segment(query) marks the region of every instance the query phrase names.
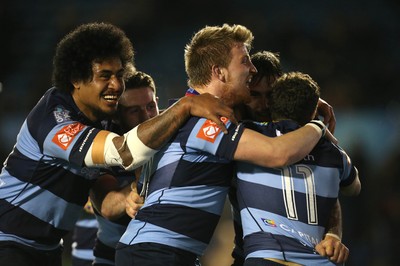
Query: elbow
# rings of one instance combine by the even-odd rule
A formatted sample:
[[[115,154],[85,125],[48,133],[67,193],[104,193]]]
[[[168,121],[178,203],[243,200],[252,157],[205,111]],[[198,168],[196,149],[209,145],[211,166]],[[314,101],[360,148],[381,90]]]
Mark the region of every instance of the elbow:
[[[115,219],[114,214],[111,208],[108,208],[103,205],[101,209],[101,215],[106,219],[111,220]]]
[[[358,183],[355,187],[353,192],[353,196],[358,196],[360,194],[361,190],[361,184],[359,181]]]
[[[356,180],[351,186],[343,188],[340,190],[341,192],[344,196],[358,196],[360,194],[361,190],[361,184],[359,180]]]
[[[266,167],[277,168],[284,167],[290,164],[293,160],[291,156],[289,154],[285,153],[275,153],[274,155],[268,158],[267,157],[265,161],[265,165]]]
[[[277,165],[274,167],[284,167],[297,162],[298,160],[299,162],[299,158],[289,150],[287,151],[283,151],[280,153],[276,153],[276,157],[275,160]]]

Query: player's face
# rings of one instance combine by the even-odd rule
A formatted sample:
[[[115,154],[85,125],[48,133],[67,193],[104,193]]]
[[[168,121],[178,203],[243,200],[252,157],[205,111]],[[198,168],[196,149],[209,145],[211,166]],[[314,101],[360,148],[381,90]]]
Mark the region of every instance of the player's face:
[[[125,132],[131,129],[141,123],[159,114],[158,99],[155,95],[153,91],[150,87],[140,87],[142,88],[128,89],[122,94],[119,104],[119,118],[121,129]]]
[[[109,58],[100,62],[94,61],[92,65],[93,76],[92,80],[86,81],[73,82],[74,88],[72,95],[79,109],[92,121],[96,121],[110,116],[116,112],[119,99],[124,90],[124,82],[123,77],[124,71],[120,58]]]
[[[250,100],[248,104],[250,110],[252,114],[252,119],[256,121],[265,122],[270,121],[270,112],[268,106],[268,94],[272,89],[268,81],[267,77],[264,76],[259,82],[255,85],[250,84]]]
[[[249,56],[247,49],[244,44],[238,44],[233,47],[231,51],[232,57],[231,61],[227,69],[223,69],[225,74],[226,82],[226,86],[222,95],[226,103],[231,106],[234,106],[241,103],[247,103],[250,99],[249,86],[249,82],[253,76],[257,71],[255,67],[252,63]]]

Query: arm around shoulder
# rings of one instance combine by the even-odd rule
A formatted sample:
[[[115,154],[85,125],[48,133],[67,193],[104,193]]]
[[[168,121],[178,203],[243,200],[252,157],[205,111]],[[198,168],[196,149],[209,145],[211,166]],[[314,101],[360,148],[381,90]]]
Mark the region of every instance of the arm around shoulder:
[[[321,122],[322,125],[316,125],[313,123],[308,123],[304,126],[296,130],[278,137],[271,138],[263,135],[253,130],[245,129],[239,141],[239,143],[234,155],[234,160],[245,161],[266,167],[282,167],[296,162],[304,158],[314,147],[316,145],[323,134],[325,127]]]

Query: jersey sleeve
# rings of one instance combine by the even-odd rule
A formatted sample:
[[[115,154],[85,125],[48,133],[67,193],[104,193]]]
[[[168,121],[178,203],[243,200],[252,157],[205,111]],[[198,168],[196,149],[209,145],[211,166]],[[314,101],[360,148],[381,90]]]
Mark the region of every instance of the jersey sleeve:
[[[218,126],[213,122],[204,118],[191,118],[191,120],[196,119],[196,121],[191,123],[189,121],[188,125],[192,124],[193,126],[190,133],[187,144],[187,148],[201,150],[225,159],[229,160],[233,160],[233,155],[237,147],[240,138],[242,134],[244,129],[243,124],[235,125],[231,121],[227,120],[223,121],[227,127],[228,131],[228,134],[224,134]]]
[[[21,130],[17,144],[19,150],[27,157],[38,160],[42,157],[47,160],[61,159],[79,166],[83,165],[84,158],[94,138],[102,128],[97,128],[89,123],[83,122],[84,120],[76,111],[67,100],[59,95],[52,95],[46,94],[35,107],[28,116]]]
[[[357,172],[350,158],[344,150],[340,149],[339,150],[341,151],[343,158],[343,172],[341,178],[340,186],[341,188],[344,187],[351,185],[355,179],[357,174]]]

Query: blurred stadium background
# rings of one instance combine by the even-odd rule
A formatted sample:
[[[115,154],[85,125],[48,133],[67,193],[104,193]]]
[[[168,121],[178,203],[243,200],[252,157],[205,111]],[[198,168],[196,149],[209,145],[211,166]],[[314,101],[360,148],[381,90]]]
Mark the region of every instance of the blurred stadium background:
[[[194,33],[205,25],[242,24],[251,29],[255,36],[253,52],[264,50],[280,52],[282,64],[286,71],[298,70],[310,74],[321,86],[323,98],[334,106],[337,122],[335,134],[360,170],[362,185],[361,195],[356,198],[341,198],[344,219],[344,242],[350,249],[350,257],[347,265],[396,265],[397,244],[400,239],[398,227],[400,223],[400,118],[400,86],[396,77],[400,69],[400,2],[392,0],[282,1],[253,0],[209,1],[118,0],[22,1],[5,1],[0,2],[1,41],[0,46],[0,158],[3,162],[11,149],[24,118],[51,84],[52,58],[56,45],[60,38],[81,23],[96,21],[111,22],[121,27],[132,40],[136,54],[135,60],[137,68],[150,74],[155,78],[161,108],[166,107],[169,98],[180,97],[186,89],[186,79],[183,57],[184,47]],[[219,245],[211,245],[210,252],[215,260],[204,263],[212,266],[229,265],[229,250],[213,248]],[[230,243],[232,236],[229,218],[214,243]],[[68,259],[68,246],[66,246],[66,262]]]

